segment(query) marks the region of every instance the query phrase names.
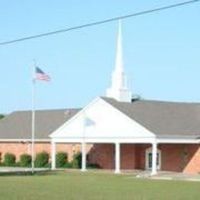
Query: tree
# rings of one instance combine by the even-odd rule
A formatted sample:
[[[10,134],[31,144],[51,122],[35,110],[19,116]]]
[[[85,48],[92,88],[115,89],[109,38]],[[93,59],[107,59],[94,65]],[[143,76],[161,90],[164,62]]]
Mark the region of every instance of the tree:
[[[6,115],[0,114],[0,119],[4,118],[5,116]]]
[[[144,99],[141,95],[137,94],[135,95],[133,95],[132,98],[132,102],[142,100]]]

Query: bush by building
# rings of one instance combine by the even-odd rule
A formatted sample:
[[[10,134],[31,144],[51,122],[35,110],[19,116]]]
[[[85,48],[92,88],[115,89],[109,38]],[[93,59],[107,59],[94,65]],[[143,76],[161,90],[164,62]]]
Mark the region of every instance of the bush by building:
[[[4,156],[4,165],[7,166],[14,166],[16,163],[16,156],[14,154],[10,153],[6,153]]]
[[[56,167],[60,168],[61,167],[65,167],[66,165],[67,162],[68,164],[68,157],[67,153],[63,152],[58,152],[56,155]]]
[[[72,162],[72,168],[81,168],[82,159],[82,155],[79,151],[78,153],[74,154]]]
[[[31,165],[31,161],[32,159],[30,155],[28,154],[22,154],[20,157],[20,163],[19,161],[20,166],[25,167],[29,167]]]
[[[72,162],[68,162],[63,166],[66,168],[73,168]]]
[[[49,159],[49,154],[47,152],[43,151],[44,152],[41,152],[37,154],[36,153],[35,163],[35,167],[48,167]]]

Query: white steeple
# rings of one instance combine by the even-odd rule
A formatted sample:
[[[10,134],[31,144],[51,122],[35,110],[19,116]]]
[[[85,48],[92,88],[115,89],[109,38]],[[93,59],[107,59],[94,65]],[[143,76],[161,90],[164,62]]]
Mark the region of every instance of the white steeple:
[[[118,33],[117,44],[116,59],[115,68],[112,74],[112,78],[111,87],[107,89],[106,94],[107,97],[110,97],[115,99],[119,101],[126,102],[131,102],[132,97],[132,93],[131,92],[127,87],[127,79],[124,70],[123,59],[122,44],[121,21],[119,21]]]

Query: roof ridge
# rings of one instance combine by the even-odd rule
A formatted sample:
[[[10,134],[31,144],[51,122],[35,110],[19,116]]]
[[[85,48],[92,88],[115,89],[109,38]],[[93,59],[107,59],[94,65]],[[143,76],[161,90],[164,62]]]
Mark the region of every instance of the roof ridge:
[[[135,101],[131,102],[123,102],[117,101],[117,100],[113,98],[105,97],[101,96],[100,98],[104,99],[105,100],[111,100],[117,102],[115,103],[130,104],[137,102],[144,102],[159,103],[178,104],[189,104],[189,105],[193,104],[200,105],[200,102],[191,102],[175,101],[159,100],[155,99],[157,100],[149,99],[136,99]]]
[[[56,109],[52,108],[54,109],[36,109],[35,112],[40,112],[45,111],[43,112],[48,111],[59,111],[74,110],[79,110],[82,108],[62,108],[64,109],[60,108],[58,109],[54,108]],[[8,116],[14,113],[25,112],[32,112],[32,110],[18,110],[14,111],[7,115]]]

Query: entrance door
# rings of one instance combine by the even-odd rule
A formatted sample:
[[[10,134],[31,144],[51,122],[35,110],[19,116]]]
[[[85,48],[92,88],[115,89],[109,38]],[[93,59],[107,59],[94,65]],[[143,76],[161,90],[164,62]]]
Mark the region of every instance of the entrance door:
[[[146,158],[145,160],[146,160],[145,166],[146,164],[146,169],[148,170],[152,169],[152,148],[150,148],[146,150],[146,156],[145,154]],[[161,151],[159,150],[157,150],[157,158],[156,163],[158,171],[159,170],[161,169]]]

